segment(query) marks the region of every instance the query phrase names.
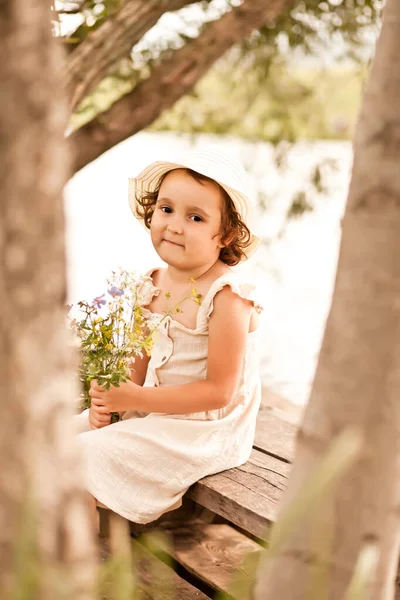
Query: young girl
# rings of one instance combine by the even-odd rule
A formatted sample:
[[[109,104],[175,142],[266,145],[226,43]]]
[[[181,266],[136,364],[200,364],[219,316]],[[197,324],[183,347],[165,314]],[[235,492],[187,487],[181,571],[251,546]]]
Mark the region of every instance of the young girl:
[[[93,382],[90,392],[93,406],[76,417],[83,431],[79,435],[87,462],[87,488],[96,501],[136,523],[146,523],[179,506],[188,487],[204,476],[240,465],[248,459],[251,452],[260,397],[259,366],[255,333],[260,306],[255,300],[253,284],[242,280],[230,267],[248,258],[257,246],[258,239],[250,230],[248,221],[250,206],[243,167],[217,154],[197,151],[188,154],[178,163],[155,162],[130,181],[130,202],[132,210],[150,231],[153,246],[167,267],[151,271],[154,296],[148,308],[155,313],[165,316],[167,299],[169,307],[179,303],[181,312],[166,316],[163,321],[151,356],[136,360],[130,382],[106,391]],[[189,297],[194,280],[201,299],[200,306]],[[121,421],[110,425],[110,412],[124,413]]]

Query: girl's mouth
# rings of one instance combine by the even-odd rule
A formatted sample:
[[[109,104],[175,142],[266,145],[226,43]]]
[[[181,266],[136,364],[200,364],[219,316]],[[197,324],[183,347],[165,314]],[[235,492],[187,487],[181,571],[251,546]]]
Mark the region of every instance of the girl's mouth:
[[[165,239],[163,239],[163,241],[171,245],[184,248],[185,247],[181,244],[179,244],[175,242]]]

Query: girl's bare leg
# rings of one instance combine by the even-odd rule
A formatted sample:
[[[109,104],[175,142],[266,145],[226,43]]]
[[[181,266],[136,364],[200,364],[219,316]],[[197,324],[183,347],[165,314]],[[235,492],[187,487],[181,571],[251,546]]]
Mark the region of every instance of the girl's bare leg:
[[[109,516],[111,511],[103,504],[90,494],[88,494],[90,506],[91,506],[91,512],[96,532],[102,537],[107,538],[109,534]],[[99,507],[101,510],[97,510]]]
[[[100,531],[99,530],[99,517],[97,509],[97,503],[96,499],[92,495],[88,493],[88,500],[90,507],[91,518],[92,518],[94,523],[96,532]]]
[[[95,524],[96,531],[100,538],[102,544],[106,544],[105,549],[110,543],[112,553],[122,553],[129,557],[131,551],[130,544],[130,533],[129,522],[124,518],[113,512],[107,507],[90,494],[87,495],[91,506],[93,519]],[[96,510],[100,507],[100,511]]]

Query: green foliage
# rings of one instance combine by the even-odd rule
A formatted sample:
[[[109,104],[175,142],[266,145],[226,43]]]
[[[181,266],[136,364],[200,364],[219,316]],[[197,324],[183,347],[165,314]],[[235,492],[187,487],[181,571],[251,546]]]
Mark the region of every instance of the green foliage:
[[[62,17],[73,15],[79,17],[80,22],[71,33],[63,38],[65,43],[70,46],[70,51],[82,42],[93,31],[99,28],[108,19],[113,17],[120,9],[122,5],[122,0],[55,0],[53,10],[56,22]]]
[[[136,566],[134,558],[130,553],[122,552],[108,556],[102,563],[99,570],[97,584],[98,600],[140,600],[139,595],[140,593],[137,587]],[[127,544],[127,540],[121,540],[123,549]]]
[[[303,0],[296,3],[293,9],[249,36],[212,69],[191,94],[181,99],[173,110],[168,112],[154,124],[155,130],[168,129],[178,131],[228,133],[252,139],[262,139],[275,143],[283,139],[291,141],[298,138],[320,138],[349,139],[352,135],[360,94],[362,78],[365,70],[331,68],[324,73],[298,67],[298,58],[307,55],[317,57],[328,50],[331,55],[333,48],[337,62],[346,57],[365,64],[368,57],[365,36],[377,31],[380,23],[382,0],[338,0],[332,1]],[[81,105],[71,121],[72,130],[79,127],[107,109],[122,96],[134,89],[138,83],[150,76],[155,63],[161,58],[189,41],[187,30],[200,32],[203,23],[222,14],[223,10],[212,11],[208,3],[199,3],[203,10],[203,20],[187,9],[180,11],[180,26],[169,36],[145,38],[134,47],[130,57],[125,57],[116,68]],[[82,3],[82,23],[80,30],[90,30],[101,25],[118,7],[118,2],[91,0]]]
[[[263,84],[259,85],[252,72],[244,72],[240,78],[227,64],[218,65],[203,78],[191,93],[182,98],[150,126],[150,131],[173,131],[185,133],[210,133],[236,136],[251,140],[261,140],[276,144],[284,140],[292,142],[301,139],[352,139],[361,99],[361,93],[367,69],[363,67],[331,68],[321,69],[314,66],[308,68],[282,63],[273,67]],[[90,121],[98,114],[106,110],[123,95],[131,91],[140,76],[127,62],[119,73],[104,79],[93,94],[87,97],[71,120],[71,128],[75,129]]]
[[[249,57],[255,65],[264,66],[267,59],[271,60],[276,54],[276,50],[284,43],[292,50],[300,47],[305,53],[316,54],[324,47],[331,46],[333,39],[336,43],[342,39],[349,45],[342,50],[344,55],[358,57],[363,44],[363,35],[365,31],[378,27],[381,17],[383,0],[298,0],[292,9],[248,37],[241,46],[241,57]],[[81,17],[80,34],[81,41],[93,29],[98,28],[121,8],[122,0],[57,0],[54,13],[60,14],[77,14]],[[203,22],[219,17],[232,5],[238,4],[230,0],[226,0],[225,8],[221,8],[222,4],[218,4],[219,8],[205,1],[199,1],[198,6],[203,10],[203,18],[193,17],[191,12],[184,9],[179,12],[181,18],[182,26],[168,44],[161,40],[146,43],[144,47],[153,55],[169,47],[174,48],[191,39],[186,32],[187,26],[196,26],[199,31]],[[168,2],[164,1],[166,13],[168,9]],[[72,32],[69,37],[76,37],[76,32]]]
[[[22,506],[20,524],[15,539],[12,582],[11,590],[7,590],[8,600],[21,600],[34,599],[38,596],[40,587],[40,568],[39,553],[36,534],[37,534],[34,506],[32,500],[27,495],[25,501]],[[5,599],[0,591],[0,596],[1,600]]]
[[[11,557],[13,566],[10,579],[10,586],[0,590],[0,600],[39,600],[44,597],[56,600],[74,600],[76,590],[75,586],[76,582],[71,576],[69,566],[61,561],[55,550],[52,556],[48,555],[42,556],[43,548],[39,538],[40,527],[46,527],[43,521],[43,515],[40,517],[35,499],[35,492],[32,488],[32,482],[27,479],[24,486],[24,494],[20,509],[20,517],[14,540],[14,546]],[[42,542],[45,537],[42,532]],[[52,488],[49,486],[49,494]]]
[[[265,48],[278,43],[277,35],[280,35],[280,43],[285,42],[289,49],[293,50],[301,47],[306,54],[315,55],[325,48],[332,49],[332,42],[345,41],[348,45],[343,47],[342,57],[362,58],[365,32],[379,27],[382,14],[383,0],[301,0],[296,2],[291,10],[281,15],[272,23],[261,28],[258,33],[247,40],[244,46],[245,53],[261,47]]]
[[[252,140],[262,140],[277,144],[283,140],[293,142],[299,139],[348,139],[352,137],[359,107],[365,68],[331,69],[322,70],[314,67],[307,68],[290,65],[282,61],[271,68],[267,77],[261,85],[253,72],[242,72],[240,76],[227,64],[219,65],[202,79],[191,94],[180,99],[171,110],[165,112],[149,129],[156,131],[168,130],[189,133],[201,133],[229,134]]]

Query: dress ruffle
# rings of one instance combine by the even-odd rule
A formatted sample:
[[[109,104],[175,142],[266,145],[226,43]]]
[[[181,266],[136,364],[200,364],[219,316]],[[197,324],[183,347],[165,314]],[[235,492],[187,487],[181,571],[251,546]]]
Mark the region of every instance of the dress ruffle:
[[[263,310],[263,306],[257,296],[257,289],[255,285],[248,281],[243,281],[239,276],[234,273],[228,273],[215,280],[211,286],[200,307],[199,311],[201,311],[203,318],[208,320],[213,312],[214,304],[214,299],[217,293],[227,286],[229,286],[235,294],[244,299],[251,301],[258,314],[260,314]]]
[[[216,279],[211,285],[207,293],[201,302],[197,319],[197,326],[195,330],[201,329],[208,324],[208,320],[213,312],[215,295],[225,287],[230,286],[233,292],[242,298],[248,300],[253,303],[255,310],[259,315],[263,310],[262,301],[255,284],[242,278],[242,277],[233,271],[231,271]],[[153,269],[145,274],[152,282],[152,274],[158,269]],[[153,285],[153,297],[159,295],[160,290]],[[166,318],[169,319],[180,325],[184,329],[188,329],[170,316]],[[167,324],[164,328],[168,329]]]

